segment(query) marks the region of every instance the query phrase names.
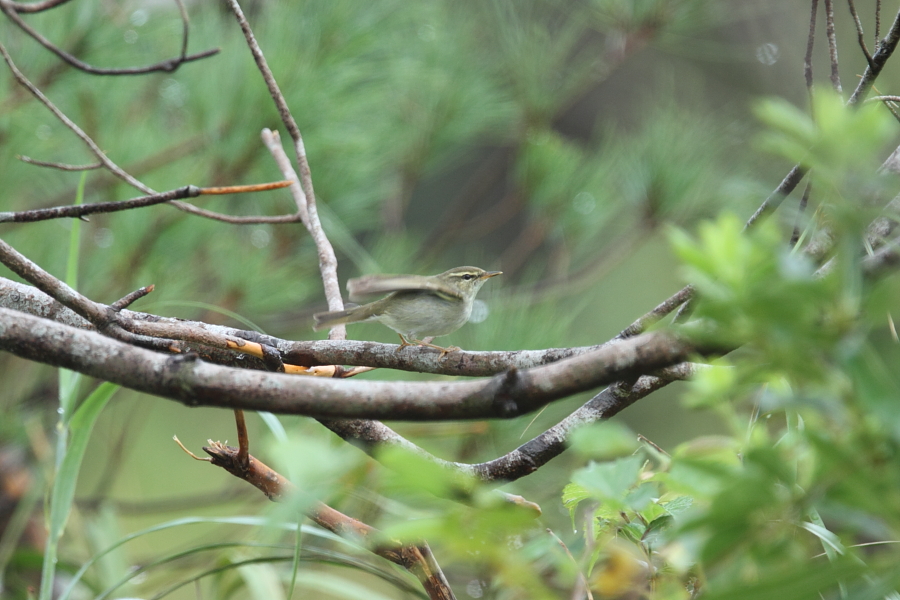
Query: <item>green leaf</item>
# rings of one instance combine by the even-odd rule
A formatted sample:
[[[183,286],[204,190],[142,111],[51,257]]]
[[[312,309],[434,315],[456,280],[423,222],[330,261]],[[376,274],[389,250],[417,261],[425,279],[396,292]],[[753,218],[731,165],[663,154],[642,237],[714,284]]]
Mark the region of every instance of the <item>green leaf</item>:
[[[76,411],[66,427],[64,413],[60,419],[60,429],[57,447],[57,459],[58,465],[50,497],[48,532],[41,575],[40,600],[48,600],[52,597],[58,544],[70,513],[78,477],[85,450],[96,419],[118,386],[105,381],[82,404]],[[66,448],[67,434],[71,434],[71,440]]]
[[[625,503],[633,510],[637,512],[643,511],[653,500],[659,496],[659,483],[651,481],[640,484],[636,489],[632,489],[625,497]]]
[[[665,509],[669,515],[676,516],[689,509],[693,504],[694,499],[690,496],[680,496],[671,500],[660,503]]]
[[[830,93],[817,93],[813,99],[812,116],[798,109],[782,98],[765,100],[756,106],[756,114],[770,129],[760,137],[760,143],[764,148],[814,170],[816,175],[837,183],[849,170],[864,169],[875,171],[869,167],[877,166],[882,146],[895,130],[890,114],[877,104],[865,104],[861,106],[847,106],[838,95]]]
[[[640,457],[628,457],[605,463],[593,463],[587,467],[580,469],[573,474],[572,480],[585,488],[597,499],[617,503],[621,503],[627,493],[637,481],[643,461]]]
[[[709,585],[703,596],[704,600],[770,600],[774,598],[782,598],[794,600],[819,600],[823,597],[831,597],[840,582],[858,576],[864,572],[865,566],[846,560],[835,563],[822,562],[804,565],[798,564],[775,573],[769,572],[752,582],[742,581],[729,581],[724,585]]]
[[[248,563],[237,567],[238,572],[244,580],[250,592],[250,597],[256,600],[284,600],[286,597],[277,572],[271,564],[261,563]]]
[[[59,396],[61,412],[61,421],[66,424],[71,416],[72,410],[77,399],[77,388],[83,376],[79,373],[64,369],[58,369]],[[69,251],[67,259],[65,283],[73,289],[78,289],[78,268],[80,256],[81,219],[70,219]],[[78,183],[74,205],[82,205],[84,198],[84,190],[88,171],[83,171]]]
[[[833,560],[837,557],[834,555],[843,555],[846,551],[838,536],[826,528],[820,523],[803,522],[800,526],[816,536],[821,541],[824,548],[830,559]]]
[[[607,460],[632,454],[639,446],[636,435],[625,425],[617,421],[603,421],[588,426],[579,428],[572,432],[569,444],[574,451],[584,456],[599,460]]]
[[[355,582],[340,574],[310,571],[304,571],[298,575],[298,585],[303,589],[312,590],[322,594],[326,594],[330,597],[352,600],[390,600],[393,596],[388,596],[374,590],[369,586]]]
[[[633,543],[638,544],[640,543],[646,531],[646,527],[641,523],[636,521],[632,521],[622,525],[619,529],[619,532],[629,539]]]
[[[563,505],[568,509],[571,521],[573,531],[577,529],[575,522],[575,518],[578,505],[583,501],[592,497],[589,491],[579,484],[573,483],[569,483],[563,488],[562,499]]]
[[[655,519],[649,523],[644,534],[642,541],[647,544],[655,544],[663,531],[670,528],[674,523],[674,518],[668,514]]]
[[[56,477],[51,494],[51,503],[49,536],[51,540],[58,540],[61,536],[70,512],[78,476],[86,448],[94,425],[100,413],[119,386],[105,381],[87,398],[75,412],[69,424],[71,435],[71,441]]]
[[[390,470],[387,474],[388,485],[398,490],[413,492],[424,490],[435,496],[442,498],[456,498],[469,495],[475,490],[477,482],[474,478],[455,470],[440,468],[426,458],[401,448],[387,447],[378,451],[378,460]]]
[[[236,516],[234,517],[185,517],[157,524],[142,530],[129,534],[107,548],[91,557],[81,567],[72,577],[68,585],[61,595],[59,600],[68,600],[72,595],[78,583],[89,569],[98,561],[111,552],[131,541],[142,538],[151,534],[198,524],[219,524],[238,525],[254,527],[261,529],[272,527],[271,520],[265,517],[255,516]],[[276,524],[279,529],[290,531],[300,531],[304,534],[318,537],[325,541],[353,549],[361,549],[358,545],[349,540],[316,526],[308,525],[300,525],[295,522]]]

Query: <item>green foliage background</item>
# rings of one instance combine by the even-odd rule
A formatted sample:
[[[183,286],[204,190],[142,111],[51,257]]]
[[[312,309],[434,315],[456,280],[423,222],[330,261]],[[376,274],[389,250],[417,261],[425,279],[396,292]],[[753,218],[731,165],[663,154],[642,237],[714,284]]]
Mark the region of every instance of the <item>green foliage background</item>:
[[[472,507],[422,492],[453,488],[400,457],[389,471],[306,419],[282,418],[287,437],[252,420],[252,450],[330,505],[399,536],[426,535],[459,597],[568,597],[583,572],[596,596],[686,598],[700,590],[712,597],[884,597],[897,586],[892,545],[854,551],[853,544],[897,540],[897,350],[886,319],[897,304],[896,282],[869,283],[860,275],[859,235],[893,192],[893,182],[873,175],[898,129],[879,106],[853,114],[821,95],[810,118],[801,71],[808,15],[800,5],[686,0],[411,2],[255,2],[244,7],[303,133],[325,228],[337,250],[342,279],[369,272],[434,273],[465,263],[505,271],[481,292],[488,316],[445,339],[468,349],[517,349],[602,343],[690,280],[700,292],[693,334],[744,347],[689,385],[673,385],[630,408],[611,424],[579,434],[574,449],[537,473],[503,488],[541,504],[544,516],[532,521],[477,489]],[[192,4],[190,50],[221,47],[221,54],[170,73],[131,77],[96,77],[73,71],[4,21],[1,36],[19,67],[114,160],[157,190],[278,180],[280,175],[259,140],[259,130],[281,125],[234,20],[221,5]],[[158,286],[137,310],[245,327],[223,312],[233,311],[277,337],[312,340],[311,314],[324,307],[315,249],[301,226],[232,226],[161,207],[93,217],[82,225],[79,290],[106,303],[150,282]],[[168,439],[174,432],[191,448],[234,436],[231,413],[186,407],[122,390],[108,403],[92,435],[60,554],[61,580],[127,534],[177,518],[268,514],[295,519],[299,505],[271,506],[252,489],[184,456]],[[130,541],[92,564],[76,593],[91,598],[128,575],[130,566],[173,557],[130,581],[122,592],[149,598],[212,568],[232,566],[166,597],[286,597],[293,569],[294,537],[274,526],[219,521],[171,527]],[[81,0],[25,19],[58,44],[99,67],[144,64],[177,54],[181,28],[175,6]],[[16,155],[74,164],[94,160],[81,144],[4,73],[0,78],[0,171],[2,211],[72,203],[79,176],[18,163]],[[35,481],[50,478],[58,380],[51,369],[3,356],[0,437],[8,451],[33,457]],[[418,585],[371,557],[309,528],[303,544],[295,597],[411,597]],[[586,394],[508,422],[391,425],[424,447],[447,459],[478,463],[508,451],[552,425],[586,400]],[[802,218],[790,207],[749,237],[740,226],[796,161],[813,168],[814,205]],[[2,227],[2,238],[55,275],[65,276],[70,222],[50,222]],[[837,239],[838,269],[826,280],[784,242],[796,222],[807,236],[827,224]],[[203,200],[202,206],[233,214],[280,214],[293,210],[287,192]],[[24,539],[6,567],[6,595],[20,598],[40,567],[39,536]],[[849,18],[837,22],[845,88],[864,67]],[[106,174],[90,172],[84,201],[116,200],[139,195]],[[352,337],[393,342],[393,333],[375,324],[352,327]],[[827,90],[824,42],[815,53],[819,91]],[[890,64],[877,86],[887,94],[898,81]],[[411,378],[407,373],[374,372],[368,378]],[[573,552],[571,559],[544,528],[550,528]],[[635,431],[660,446],[634,445]]]

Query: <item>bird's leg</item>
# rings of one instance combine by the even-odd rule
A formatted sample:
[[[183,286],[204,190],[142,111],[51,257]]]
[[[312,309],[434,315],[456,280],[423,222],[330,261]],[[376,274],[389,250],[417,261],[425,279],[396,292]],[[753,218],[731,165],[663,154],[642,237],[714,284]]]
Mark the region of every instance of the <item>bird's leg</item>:
[[[401,340],[401,344],[396,351],[399,351],[408,346],[423,346],[435,349],[441,352],[440,353],[439,360],[444,358],[445,355],[449,353],[461,350],[461,348],[456,346],[452,346],[445,348],[426,341],[420,340],[413,338],[409,342],[402,334],[398,334]]]
[[[449,353],[462,350],[461,348],[456,346],[450,346],[446,348],[425,341],[413,339],[412,341],[419,345],[435,349],[440,351],[439,360],[443,359],[445,355]]]

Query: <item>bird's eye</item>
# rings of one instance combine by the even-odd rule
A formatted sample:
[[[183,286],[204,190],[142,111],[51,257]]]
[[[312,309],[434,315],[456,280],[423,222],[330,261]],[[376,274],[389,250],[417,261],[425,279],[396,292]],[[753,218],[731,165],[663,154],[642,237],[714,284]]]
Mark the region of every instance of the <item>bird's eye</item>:
[[[472,279],[474,277],[470,274],[465,274],[461,277],[465,280],[468,281]]]

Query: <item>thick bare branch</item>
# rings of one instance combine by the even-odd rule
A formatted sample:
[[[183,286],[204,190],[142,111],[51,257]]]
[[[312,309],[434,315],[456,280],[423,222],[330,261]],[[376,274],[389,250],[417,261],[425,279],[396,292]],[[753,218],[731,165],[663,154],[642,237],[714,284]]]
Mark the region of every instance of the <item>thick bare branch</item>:
[[[572,431],[582,426],[612,417],[635,402],[673,381],[687,379],[702,365],[683,363],[640,378],[633,384],[617,383],[608,387],[554,426],[508,453],[483,463],[472,464],[447,461],[434,456],[380,423],[373,426],[372,421],[350,420],[337,420],[326,424],[332,431],[349,441],[363,439],[367,440],[369,445],[363,448],[369,453],[374,446],[397,447],[423,458],[439,468],[462,473],[477,478],[483,482],[500,484],[518,479],[533,473],[552,459],[564,452]]]
[[[691,344],[663,332],[652,332],[549,365],[525,370],[511,369],[487,380],[418,382],[361,381],[356,379],[301,378],[284,374],[236,369],[207,363],[192,355],[171,356],[150,351],[88,331],[77,329],[7,309],[0,309],[0,348],[30,360],[67,368],[139,391],[180,401],[190,406],[215,406],[332,418],[360,418],[426,420],[509,418],[535,410],[549,402],[620,380],[627,380],[685,360],[695,349]]]
[[[427,348],[408,348],[398,352],[399,345],[362,341],[290,341],[250,331],[126,310],[121,310],[120,322],[142,334],[159,336],[221,349],[232,349],[227,359],[214,361],[218,364],[245,364],[235,359],[242,347],[242,343],[259,344],[277,349],[286,363],[308,366],[361,363],[365,366],[457,376],[488,376],[500,373],[512,367],[523,369],[552,363],[567,358],[584,354],[602,347],[602,345],[536,350],[489,352],[462,351],[451,353],[441,360],[438,352]],[[92,329],[92,324],[33,287],[0,277],[0,307],[9,308],[84,329]]]

